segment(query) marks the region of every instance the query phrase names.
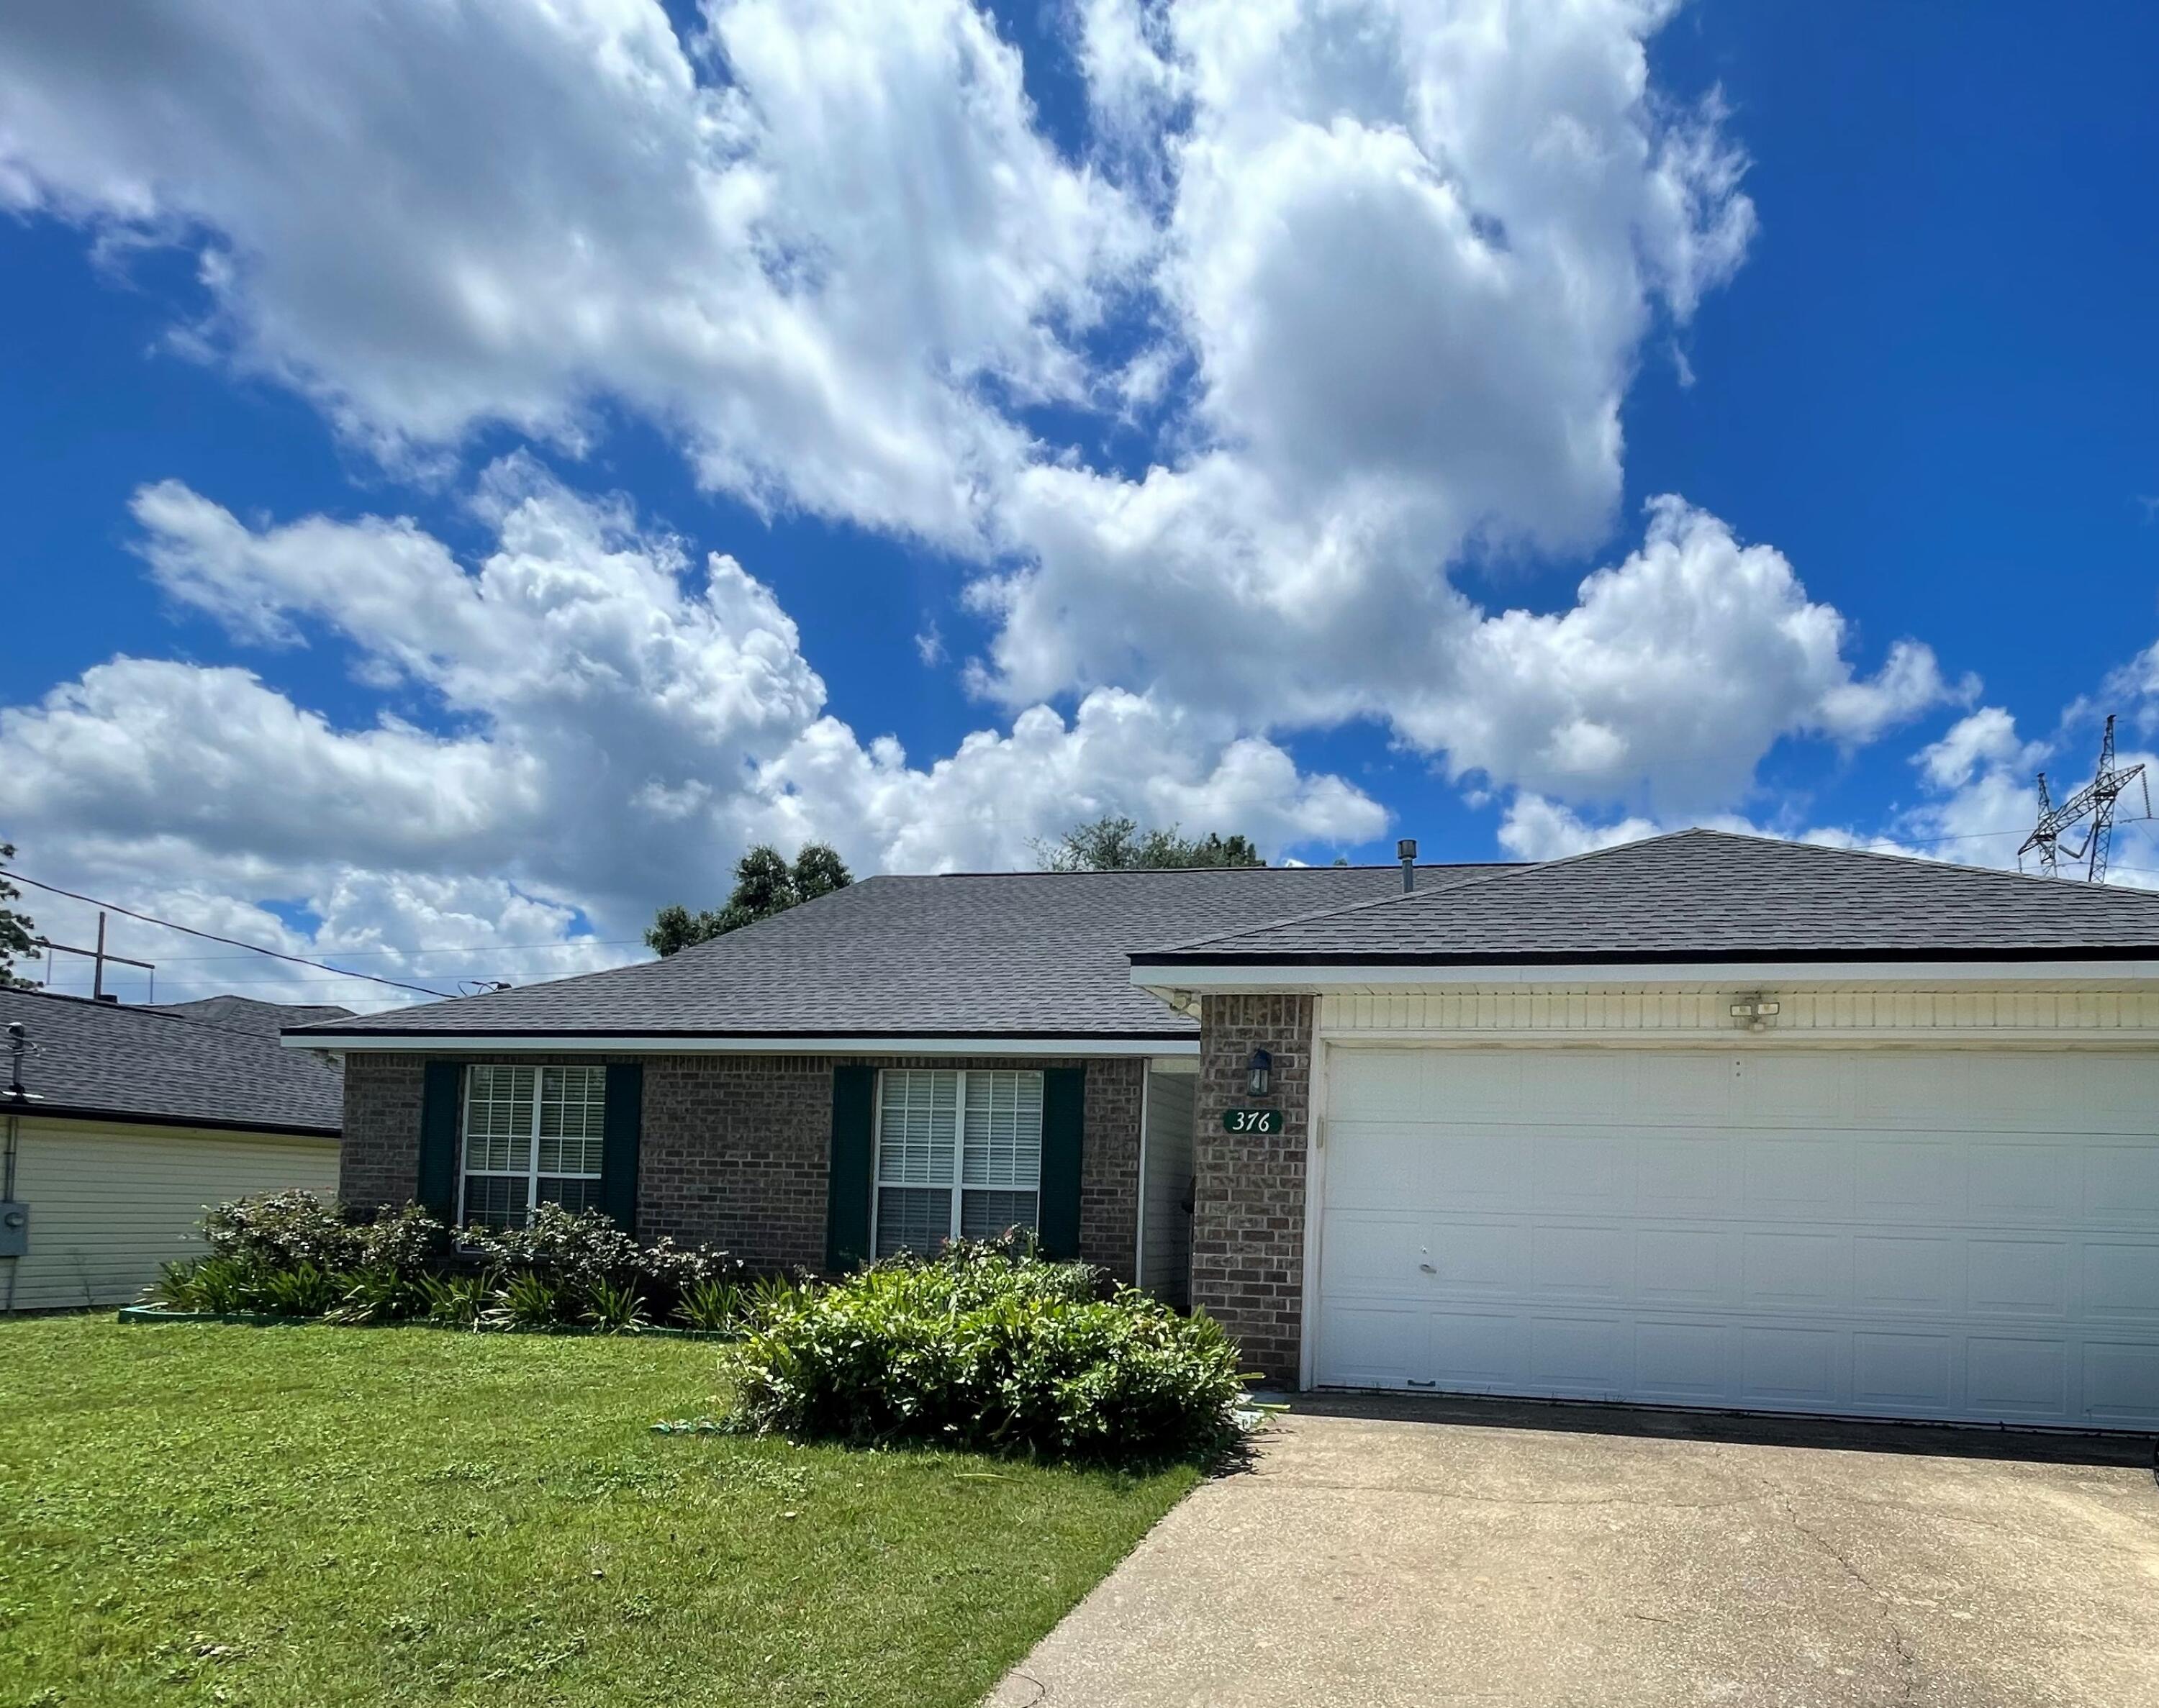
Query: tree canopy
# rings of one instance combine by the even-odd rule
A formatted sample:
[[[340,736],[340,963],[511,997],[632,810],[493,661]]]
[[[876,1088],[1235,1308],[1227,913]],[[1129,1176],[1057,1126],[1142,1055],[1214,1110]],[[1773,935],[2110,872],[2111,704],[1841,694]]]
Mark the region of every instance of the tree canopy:
[[[644,937],[646,944],[662,957],[773,916],[852,883],[852,877],[834,849],[822,842],[803,845],[791,864],[773,846],[760,844],[748,850],[736,865],[734,888],[722,907],[692,913],[680,903],[660,908]]]
[[[1037,845],[1037,852],[1045,870],[1067,872],[1264,866],[1253,841],[1240,833],[1225,836],[1214,831],[1201,837],[1186,837],[1177,826],[1142,830],[1133,818],[1109,815],[1071,829],[1054,842]]]
[[[16,956],[34,957],[34,920],[7,905],[20,899],[21,891],[6,877],[5,867],[16,851],[13,844],[0,843],[0,988],[36,988],[36,981],[16,972]]]

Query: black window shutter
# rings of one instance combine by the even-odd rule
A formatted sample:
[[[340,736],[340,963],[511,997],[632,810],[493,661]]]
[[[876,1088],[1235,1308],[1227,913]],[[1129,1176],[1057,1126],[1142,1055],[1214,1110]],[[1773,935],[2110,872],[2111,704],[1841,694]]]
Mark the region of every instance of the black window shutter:
[[[643,1069],[641,1063],[609,1064],[606,1069],[601,1196],[603,1208],[619,1229],[634,1234],[641,1131]]]
[[[1050,1068],[1043,1071],[1043,1098],[1038,1231],[1043,1255],[1054,1260],[1077,1259],[1080,1250],[1080,1193],[1084,1100],[1084,1068]]]
[[[876,1069],[842,1065],[833,1069],[831,1141],[829,1167],[826,1266],[830,1272],[842,1273],[862,1265],[870,1255]]]
[[[431,1059],[425,1062],[417,1177],[417,1200],[429,1214],[447,1223],[454,1219],[458,1203],[457,1185],[459,1141],[459,1110],[463,1064],[460,1062]]]

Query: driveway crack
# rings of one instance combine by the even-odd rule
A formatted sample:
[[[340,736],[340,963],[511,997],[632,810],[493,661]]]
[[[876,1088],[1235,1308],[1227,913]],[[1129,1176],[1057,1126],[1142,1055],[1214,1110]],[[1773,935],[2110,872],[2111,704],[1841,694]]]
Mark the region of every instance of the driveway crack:
[[[1887,1592],[1872,1582],[1846,1551],[1800,1518],[1788,1492],[1765,1487],[1765,1495],[1775,1500],[1790,1526],[1834,1563],[1871,1598],[1897,1656],[1902,1683],[1901,1700],[1908,1704],[1916,1700],[1919,1681],[1918,1661],[1901,1625],[1891,1610],[1892,1602]]]

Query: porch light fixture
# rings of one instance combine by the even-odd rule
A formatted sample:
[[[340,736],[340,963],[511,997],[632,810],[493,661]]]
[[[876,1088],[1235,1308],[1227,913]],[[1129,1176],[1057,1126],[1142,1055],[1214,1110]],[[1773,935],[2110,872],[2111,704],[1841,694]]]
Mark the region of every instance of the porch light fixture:
[[[1751,1033],[1759,1033],[1767,1031],[1769,1019],[1780,1012],[1780,1004],[1773,1000],[1768,1000],[1758,994],[1733,1002],[1729,1012]]]
[[[1271,1058],[1270,1053],[1262,1048],[1255,1048],[1248,1059],[1248,1087],[1250,1096],[1261,1099],[1269,1094],[1271,1074]]]

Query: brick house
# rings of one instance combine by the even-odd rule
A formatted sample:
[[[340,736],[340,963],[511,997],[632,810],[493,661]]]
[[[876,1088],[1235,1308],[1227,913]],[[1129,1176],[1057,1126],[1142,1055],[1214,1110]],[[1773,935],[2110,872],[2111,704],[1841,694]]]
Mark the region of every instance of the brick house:
[[[1023,1223],[1045,1245],[1217,1317],[1276,1384],[1478,1392],[1851,1415],[2145,1428],[2159,1425],[2159,895],[1696,831],[1541,865],[878,877],[665,960],[287,1033],[287,1045],[339,1051],[346,1062],[341,1196],[361,1208],[417,1199],[461,1220],[516,1219],[542,1200],[601,1207],[641,1234],[722,1243],[756,1264],[837,1271],[885,1253]]]

